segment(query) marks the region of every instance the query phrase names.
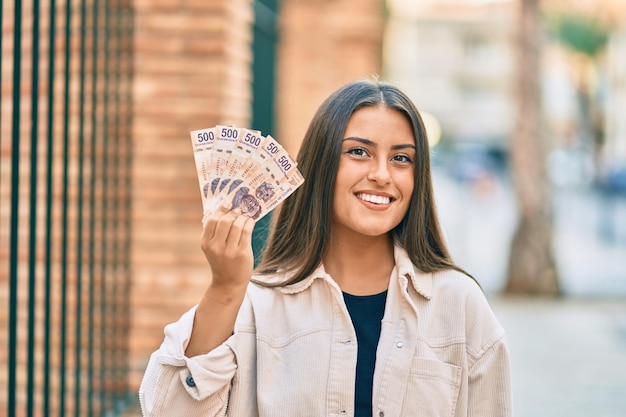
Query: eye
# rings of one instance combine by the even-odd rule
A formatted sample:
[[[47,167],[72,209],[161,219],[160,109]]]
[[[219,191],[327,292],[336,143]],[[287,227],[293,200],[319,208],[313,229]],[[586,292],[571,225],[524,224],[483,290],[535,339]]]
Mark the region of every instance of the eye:
[[[413,159],[408,155],[404,154],[397,154],[392,157],[392,160],[396,162],[405,163],[413,163]]]
[[[346,152],[346,154],[353,155],[359,157],[363,157],[368,156],[368,153],[366,149],[360,147],[356,147],[354,148],[348,149]]]

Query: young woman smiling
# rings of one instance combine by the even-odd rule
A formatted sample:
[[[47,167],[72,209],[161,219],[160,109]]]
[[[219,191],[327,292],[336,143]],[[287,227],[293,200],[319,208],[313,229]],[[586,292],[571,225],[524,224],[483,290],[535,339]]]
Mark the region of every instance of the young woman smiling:
[[[362,80],[341,87],[323,103],[312,120],[297,159],[305,182],[273,215],[271,232],[261,264],[254,271],[251,239],[253,220],[223,208],[205,222],[201,246],[212,271],[200,303],[165,329],[165,341],[151,357],[139,393],[145,416],[450,416],[511,416],[509,362],[505,335],[475,280],[453,263],[441,234],[434,203],[427,138],[417,108],[403,92],[388,83]]]

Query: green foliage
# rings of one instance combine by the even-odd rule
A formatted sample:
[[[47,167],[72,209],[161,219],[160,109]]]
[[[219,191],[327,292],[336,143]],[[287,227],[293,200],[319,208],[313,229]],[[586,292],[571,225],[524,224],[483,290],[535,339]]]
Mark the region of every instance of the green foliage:
[[[548,18],[548,23],[550,28],[558,39],[561,42],[568,48],[592,58],[596,57],[606,46],[610,33],[610,29],[591,17],[575,14],[560,14]]]

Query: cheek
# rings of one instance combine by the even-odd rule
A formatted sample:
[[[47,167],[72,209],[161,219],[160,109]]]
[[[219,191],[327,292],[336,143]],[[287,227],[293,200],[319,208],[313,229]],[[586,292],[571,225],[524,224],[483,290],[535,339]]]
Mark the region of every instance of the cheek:
[[[410,180],[406,181],[400,189],[402,194],[402,206],[403,216],[405,216],[408,211],[409,206],[411,203],[412,197],[415,192],[414,181],[412,176]]]
[[[405,200],[410,200],[412,193],[414,192],[415,184],[414,174],[412,173],[407,173],[402,175],[396,179],[396,185],[400,190]]]

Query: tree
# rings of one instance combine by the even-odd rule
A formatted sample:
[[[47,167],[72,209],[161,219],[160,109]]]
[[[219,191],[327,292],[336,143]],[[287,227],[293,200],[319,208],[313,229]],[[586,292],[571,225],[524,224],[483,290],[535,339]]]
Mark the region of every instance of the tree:
[[[551,202],[545,163],[545,147],[542,124],[540,77],[540,56],[543,31],[541,21],[538,0],[519,0],[517,51],[518,69],[516,81],[518,106],[516,128],[512,136],[511,151],[511,159],[513,178],[519,209],[519,219],[510,248],[507,283],[505,289],[505,294],[514,294],[556,296],[560,294],[558,275],[552,248]]]
[[[606,48],[609,38],[611,27],[609,22],[602,23],[591,16],[579,12],[561,11],[548,16],[549,27],[553,31],[560,43],[572,52],[572,67],[577,93],[579,112],[578,118],[579,130],[582,141],[592,149],[594,162],[594,179],[597,180],[602,171],[602,163],[600,157],[602,147],[604,143],[604,115],[601,104],[596,99],[598,70],[598,61],[601,54]]]

